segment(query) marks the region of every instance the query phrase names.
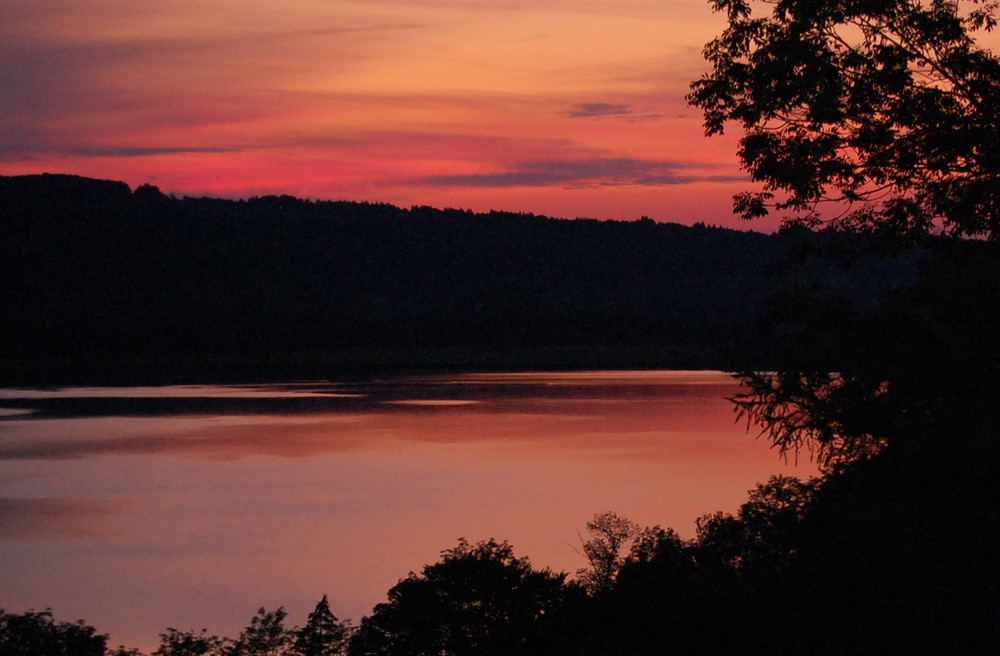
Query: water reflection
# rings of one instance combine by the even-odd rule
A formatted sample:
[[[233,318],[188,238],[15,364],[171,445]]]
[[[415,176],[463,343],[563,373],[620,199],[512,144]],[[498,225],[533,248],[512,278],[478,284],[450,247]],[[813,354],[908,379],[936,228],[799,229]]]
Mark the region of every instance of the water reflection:
[[[671,525],[689,536],[695,516],[718,509],[736,509],[749,487],[773,473],[790,471],[765,444],[747,437],[725,398],[737,389],[731,378],[715,372],[587,372],[551,374],[484,374],[273,386],[197,386],[152,388],[4,390],[0,396],[0,605],[11,610],[54,606],[59,616],[83,617],[119,642],[150,647],[165,626],[202,627],[232,636],[258,605],[283,606],[302,618],[325,592],[338,616],[360,618],[406,572],[433,561],[459,537],[508,539],[537,565],[572,571],[581,566],[576,531],[596,512],[612,509],[642,524]]]

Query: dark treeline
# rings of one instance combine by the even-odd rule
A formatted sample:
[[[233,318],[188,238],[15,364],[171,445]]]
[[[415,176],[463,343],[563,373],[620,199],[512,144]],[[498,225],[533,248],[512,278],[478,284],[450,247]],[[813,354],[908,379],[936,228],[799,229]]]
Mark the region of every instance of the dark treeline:
[[[0,294],[5,310],[0,332],[0,359],[9,363],[7,376],[52,368],[55,375],[97,371],[113,362],[130,371],[151,360],[160,372],[164,362],[190,361],[201,376],[215,363],[223,374],[241,363],[267,363],[271,377],[285,364],[292,375],[333,375],[322,367],[434,366],[499,367],[592,366],[698,368],[735,368],[734,363],[766,365],[776,352],[776,342],[760,330],[770,298],[802,287],[832,289],[859,308],[877,305],[883,291],[911,280],[914,258],[872,255],[846,263],[838,260],[836,242],[858,238],[802,231],[774,235],[639,221],[558,220],[532,215],[415,208],[407,210],[384,204],[306,201],[284,196],[237,201],[170,197],[147,185],[132,191],[123,183],[57,175],[0,178]]]

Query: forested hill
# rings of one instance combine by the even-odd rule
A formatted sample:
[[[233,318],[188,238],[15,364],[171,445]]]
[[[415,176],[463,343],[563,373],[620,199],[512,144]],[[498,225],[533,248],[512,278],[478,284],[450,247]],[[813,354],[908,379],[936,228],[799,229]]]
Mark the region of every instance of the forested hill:
[[[857,309],[875,303],[882,289],[908,278],[912,261],[868,256],[832,264],[833,244],[846,238],[823,233],[760,234],[727,229],[638,221],[561,220],[532,215],[341,202],[315,202],[272,196],[241,201],[168,197],[147,184],[132,191],[125,183],[59,175],[0,177],[0,299],[4,307],[0,338],[0,355],[10,372],[42,362],[70,369],[105,362],[240,362],[359,366],[611,366],[728,367],[753,360],[762,365],[780,348],[763,310],[777,293],[795,288],[834,289]]]

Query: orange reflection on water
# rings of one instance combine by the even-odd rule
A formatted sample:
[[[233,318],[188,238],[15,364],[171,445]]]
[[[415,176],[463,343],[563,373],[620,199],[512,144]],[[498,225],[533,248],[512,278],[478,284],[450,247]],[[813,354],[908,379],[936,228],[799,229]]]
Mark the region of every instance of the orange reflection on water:
[[[572,572],[583,565],[577,533],[594,514],[611,509],[641,524],[671,526],[691,537],[696,516],[719,509],[734,511],[751,487],[774,473],[812,474],[813,466],[787,467],[765,443],[747,436],[726,399],[738,389],[731,377],[715,372],[586,372],[569,374],[497,374],[410,378],[339,385],[314,384],[301,388],[200,388],[201,397],[182,391],[95,390],[3,395],[2,407],[33,412],[0,415],[0,513],[18,517],[17,530],[5,532],[0,516],[0,606],[12,610],[53,606],[59,617],[82,617],[119,642],[151,649],[165,627],[207,627],[216,634],[236,635],[258,606],[284,605],[298,624],[324,593],[339,616],[360,619],[402,575],[436,559],[460,537],[507,539],[536,565]],[[45,529],[45,522],[61,522],[61,530]]]

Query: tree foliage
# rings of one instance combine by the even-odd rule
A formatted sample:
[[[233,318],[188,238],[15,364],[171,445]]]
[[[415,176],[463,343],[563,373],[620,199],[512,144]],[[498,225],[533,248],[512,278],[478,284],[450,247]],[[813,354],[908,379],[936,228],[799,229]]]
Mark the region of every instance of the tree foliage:
[[[260,607],[256,615],[252,618],[250,623],[226,651],[226,656],[284,656],[288,653],[294,638],[292,633],[285,628],[284,623],[288,613],[281,607],[269,612],[264,607]]]
[[[976,43],[977,32],[993,30],[998,3],[993,0],[710,0],[715,10],[727,14],[728,28],[703,51],[713,70],[692,84],[689,101],[703,110],[707,135],[720,134],[729,122],[744,129],[738,153],[743,166],[764,190],[736,195],[733,209],[747,219],[766,215],[770,209],[794,211],[791,221],[815,226],[826,217],[844,226],[911,235],[942,229],[953,234],[1000,237],[1000,122],[1000,62],[992,52]],[[822,204],[835,203],[836,211],[823,213]],[[760,17],[754,8],[771,12]]]
[[[225,641],[214,635],[209,635],[204,628],[200,632],[188,631],[181,631],[170,626],[166,631],[160,634],[160,644],[151,656],[218,656],[222,651]]]
[[[0,609],[0,654],[6,656],[104,656],[108,636],[96,633],[95,629],[82,621],[72,622],[58,622],[54,620],[51,610],[37,611],[29,611],[22,613],[7,613]]]
[[[774,209],[792,212],[786,223],[815,227],[825,220],[845,229],[879,232],[909,239],[935,232],[1000,239],[1000,121],[1000,60],[979,42],[995,26],[998,3],[993,0],[826,0],[818,3],[801,0],[712,0],[713,7],[728,17],[728,28],[704,48],[712,70],[692,85],[689,101],[703,110],[707,134],[718,134],[733,122],[743,130],[738,157],[763,190],[737,195],[734,208],[746,218],[759,217]],[[925,266],[917,283],[872,313],[859,312],[848,299],[835,294],[820,299],[807,289],[773,312],[781,323],[798,325],[781,337],[782,361],[769,366],[773,373],[744,373],[745,392],[733,398],[739,410],[787,456],[807,449],[829,470],[872,457],[903,438],[912,444],[967,413],[970,387],[987,397],[995,373],[980,356],[993,350],[996,320],[987,308],[996,302],[996,292],[980,282],[995,270],[995,253],[953,248],[943,241],[921,241],[935,252],[933,266]],[[958,323],[949,297],[974,299]],[[946,290],[934,277],[952,281]]]
[[[342,652],[350,635],[350,629],[347,624],[337,619],[330,609],[326,594],[324,595],[315,608],[309,615],[306,624],[295,632],[295,640],[293,646],[293,652],[298,656],[333,656]]]
[[[736,516],[720,511],[705,515],[696,520],[697,536],[690,546],[699,565],[709,567],[724,567],[736,570],[744,570],[763,567],[773,568],[788,564],[795,556],[799,549],[801,525],[821,483],[820,479],[801,480],[790,476],[773,476],[765,483],[759,484],[749,491],[748,500],[741,505]]]
[[[627,519],[611,511],[597,514],[586,526],[590,538],[585,540],[581,537],[583,552],[589,563],[589,568],[579,570],[578,576],[583,585],[595,592],[605,591],[611,587],[628,554],[628,550],[633,541],[639,534],[639,526]]]
[[[348,653],[352,656],[382,655],[431,656],[476,654],[483,655],[546,653],[539,644],[543,637],[542,624],[561,607],[564,594],[564,576],[533,570],[527,559],[516,557],[509,543],[492,540],[471,544],[462,539],[455,548],[443,552],[440,562],[424,567],[420,575],[412,573],[389,590],[387,602],[377,605],[371,615],[364,618],[351,642]]]
[[[771,440],[783,457],[799,457],[800,452],[807,451],[828,471],[838,466],[874,455],[887,445],[889,430],[884,426],[889,403],[888,382],[879,376],[861,375],[845,375],[840,372],[783,372],[770,373],[748,372],[742,376],[746,391],[733,397],[736,406],[749,422],[762,427],[762,434]]]

